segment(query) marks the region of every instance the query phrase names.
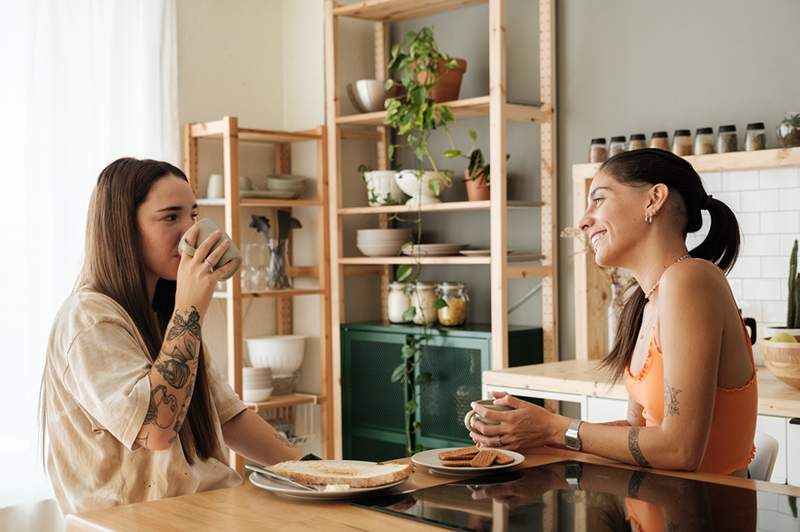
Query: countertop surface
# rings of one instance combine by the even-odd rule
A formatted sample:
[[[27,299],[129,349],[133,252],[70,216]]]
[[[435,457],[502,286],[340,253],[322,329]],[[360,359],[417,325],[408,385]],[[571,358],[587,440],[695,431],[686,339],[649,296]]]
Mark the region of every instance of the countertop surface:
[[[628,395],[622,381],[613,384],[607,372],[598,368],[598,361],[571,360],[483,372],[483,385],[544,391],[613,399],[627,400]],[[758,392],[759,396],[758,414],[785,417],[800,417],[800,391],[778,380],[770,371],[763,367],[757,367]]]

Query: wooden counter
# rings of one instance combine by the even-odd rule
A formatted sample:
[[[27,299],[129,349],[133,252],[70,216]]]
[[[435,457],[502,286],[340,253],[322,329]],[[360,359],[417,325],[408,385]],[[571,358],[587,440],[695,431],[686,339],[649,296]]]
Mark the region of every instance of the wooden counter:
[[[598,362],[590,360],[575,360],[517,367],[483,372],[483,386],[488,389],[509,388],[546,392],[562,396],[580,396],[624,400],[629,397],[622,381],[613,385],[607,373],[598,369]],[[800,417],[800,391],[781,382],[765,368],[758,368],[757,375],[759,397],[758,414],[783,417]],[[544,397],[550,399],[559,399],[559,397]]]
[[[71,531],[123,530],[157,530],[161,531],[184,530],[202,531],[211,530],[304,530],[313,531],[386,530],[433,531],[442,529],[425,524],[354,506],[346,502],[304,502],[279,497],[246,482],[241,486],[189,495],[71,515],[66,518],[66,530]],[[633,469],[637,468],[581,453],[560,449],[544,448],[527,456],[520,469],[569,460]],[[663,474],[746,488],[800,496],[800,489],[746,479],[694,473],[655,471]],[[408,483],[393,489],[400,493],[431,486],[449,483],[459,479],[435,476],[417,470]]]

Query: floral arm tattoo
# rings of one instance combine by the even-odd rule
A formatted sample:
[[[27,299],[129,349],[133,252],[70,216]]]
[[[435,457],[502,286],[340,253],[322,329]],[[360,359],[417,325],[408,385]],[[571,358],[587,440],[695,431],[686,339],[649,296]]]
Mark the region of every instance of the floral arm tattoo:
[[[192,396],[197,373],[198,355],[201,338],[200,316],[195,306],[187,310],[176,309],[166,332],[163,345],[150,373],[151,391],[148,411],[136,442],[146,447],[152,430],[170,430],[172,434],[169,443],[175,441],[185,419]]]
[[[664,386],[664,417],[680,414],[679,406],[678,395],[682,390],[676,388],[671,386],[665,381]]]

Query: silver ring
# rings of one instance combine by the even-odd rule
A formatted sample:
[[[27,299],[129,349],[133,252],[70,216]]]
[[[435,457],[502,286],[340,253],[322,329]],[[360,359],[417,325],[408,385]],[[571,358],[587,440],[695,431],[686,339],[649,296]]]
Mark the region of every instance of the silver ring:
[[[207,264],[209,268],[209,273],[213,273],[214,271],[214,266],[209,262],[207,258],[202,261]]]
[[[498,435],[497,438],[497,447],[502,447],[502,435]]]

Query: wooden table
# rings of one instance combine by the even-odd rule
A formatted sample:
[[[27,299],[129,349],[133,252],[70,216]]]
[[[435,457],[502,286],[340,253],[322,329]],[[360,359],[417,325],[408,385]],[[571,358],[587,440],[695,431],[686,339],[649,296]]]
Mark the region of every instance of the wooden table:
[[[190,495],[71,515],[66,518],[66,530],[71,531],[123,530],[157,530],[161,531],[182,530],[204,531],[209,530],[299,530],[318,531],[387,530],[432,531],[441,529],[425,524],[354,506],[346,502],[304,502],[279,497],[246,482],[239,487],[216,490]],[[545,448],[528,456],[520,469],[570,460],[616,466],[628,469],[638,469],[581,453],[558,449]],[[713,482],[752,489],[756,489],[800,496],[800,489],[744,479],[712,475],[658,471],[664,474]],[[408,483],[393,489],[400,492],[449,483],[457,479],[435,476],[417,470]]]

